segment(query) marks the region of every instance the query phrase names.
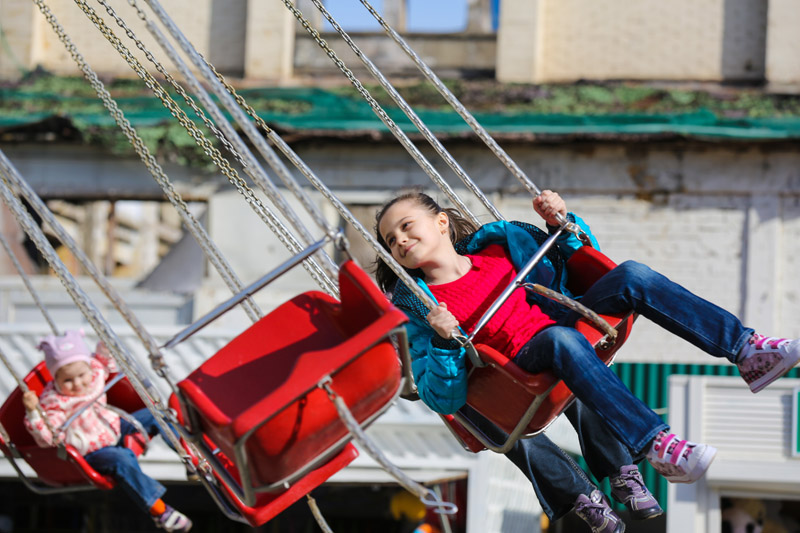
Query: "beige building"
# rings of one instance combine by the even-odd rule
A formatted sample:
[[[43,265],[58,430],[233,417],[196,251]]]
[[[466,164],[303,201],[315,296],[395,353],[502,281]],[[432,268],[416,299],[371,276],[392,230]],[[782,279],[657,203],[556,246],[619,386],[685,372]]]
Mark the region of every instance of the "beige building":
[[[491,27],[491,0],[464,0],[466,16],[463,32],[440,34],[405,32],[409,0],[384,0],[383,17],[405,37],[414,49],[440,74],[482,73],[506,82],[541,83],[593,80],[764,81],[777,90],[794,90],[800,82],[800,64],[796,52],[800,46],[800,4],[792,0],[720,0],[660,2],[656,0],[501,0],[497,32]],[[211,0],[176,0],[167,4],[168,12],[193,43],[220,70],[252,80],[288,83],[303,76],[336,74],[335,66],[281,1]],[[3,41],[0,57],[0,78],[12,78],[37,66],[59,73],[77,73],[35,4],[27,0],[3,0],[0,4],[0,25]],[[130,70],[94,28],[85,14],[72,1],[47,4],[96,71],[114,75],[132,75]],[[368,57],[379,58],[383,71],[407,74],[412,67],[400,49],[381,33],[358,31],[356,42]],[[310,0],[296,0],[297,6],[311,26],[319,29],[351,69],[361,70],[360,62],[335,34],[325,30],[322,17]],[[153,41],[134,10],[124,2],[113,6],[148,47],[154,48]],[[110,16],[97,4],[91,4],[118,35],[122,33]],[[140,6],[152,17],[143,0]]]

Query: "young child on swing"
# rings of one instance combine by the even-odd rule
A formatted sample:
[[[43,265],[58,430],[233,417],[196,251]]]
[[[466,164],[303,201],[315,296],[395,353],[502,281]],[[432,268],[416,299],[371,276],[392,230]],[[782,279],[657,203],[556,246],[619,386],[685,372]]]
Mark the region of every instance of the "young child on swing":
[[[80,331],[68,330],[61,336],[48,335],[37,347],[44,352],[46,365],[53,378],[38,398],[34,390],[23,394],[23,403],[26,410],[24,424],[40,447],[51,447],[57,444],[58,435],[53,435],[35,407],[40,405],[51,427],[57,429],[75,412],[102,392],[109,374],[117,371],[116,364],[103,343],[99,342],[94,354],[87,347]],[[169,532],[188,532],[192,526],[191,520],[180,512],[165,504],[161,498],[166,491],[165,487],[142,472],[136,456],[130,449],[123,446],[123,438],[138,431],[133,425],[106,407],[106,394],[101,394],[94,403],[73,421],[63,435],[64,442],[75,447],[98,473],[111,476],[126,492],[140,508],[150,514],[157,526]],[[146,408],[135,412],[133,416],[152,437],[161,430],[152,414]]]
[[[412,368],[421,399],[436,412],[451,414],[466,404],[466,353],[450,335],[457,326],[467,333],[535,252],[546,235],[530,224],[500,221],[476,229],[455,211],[442,209],[431,197],[421,193],[408,193],[389,201],[376,215],[377,239],[439,305],[431,313],[396,277],[389,267],[378,260],[377,280],[383,290],[393,289],[393,302],[409,316],[408,332],[412,357]],[[632,394],[614,373],[597,358],[591,345],[573,327],[578,313],[555,311],[550,302],[518,289],[474,340],[489,345],[505,354],[526,371],[536,373],[549,369],[565,382],[586,407],[600,416],[635,459],[645,457],[669,482],[694,482],[704,474],[717,452],[712,446],[689,442],[669,432],[663,420]],[[728,312],[704,300],[643,265],[629,260],[603,277],[582,296],[582,304],[599,313],[635,311],[716,357],[724,357],[736,365],[753,392],[757,392],[792,368],[800,358],[800,341],[760,336]],[[532,204],[552,232],[557,226],[558,213],[576,224],[596,242],[585,223],[567,210],[562,197],[545,190]],[[566,272],[546,256],[527,278],[570,295],[565,286]],[[566,259],[582,244],[575,236],[567,232],[557,240],[558,251]]]

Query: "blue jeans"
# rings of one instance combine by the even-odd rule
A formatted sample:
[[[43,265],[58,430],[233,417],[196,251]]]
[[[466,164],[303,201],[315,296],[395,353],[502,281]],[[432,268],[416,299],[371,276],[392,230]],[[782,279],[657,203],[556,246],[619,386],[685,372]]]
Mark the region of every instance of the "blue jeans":
[[[146,407],[130,414],[136,419],[151,438],[160,435],[166,444],[174,451],[176,451],[171,442],[166,436],[153,415]],[[124,436],[136,433],[137,429],[125,419],[121,419],[121,436],[118,445],[122,443]],[[171,428],[176,437],[180,437],[179,433],[173,428]]]
[[[596,488],[589,480],[585,473],[570,456],[543,434],[532,437],[518,440],[506,455],[530,481],[544,511],[551,520],[557,520],[572,510],[579,494],[588,495]],[[576,400],[565,412],[578,433],[584,458],[597,479],[602,479],[618,472],[622,466],[632,464],[633,460],[626,447],[618,441],[599,417]],[[506,434],[470,407],[465,405],[459,411],[478,426],[487,436],[496,441],[506,440]]]
[[[719,307],[697,296],[646,266],[629,260],[620,265],[597,281],[584,295],[581,302],[598,313],[612,313],[633,310],[712,355],[734,361],[754,330],[744,327],[736,317]],[[658,432],[668,428],[656,414],[630,392],[618,377],[597,357],[593,348],[583,336],[571,327],[580,316],[571,311],[559,319],[557,325],[549,327],[535,335],[514,358],[515,364],[534,374],[550,368],[565,383],[586,406],[601,417],[636,458],[641,455]]]
[[[141,508],[147,513],[152,506],[166,491],[165,487],[142,472],[136,456],[132,451],[122,445],[125,436],[137,432],[136,428],[126,420],[120,419],[120,425],[121,435],[117,445],[105,447],[90,453],[83,458],[99,473],[112,477],[115,481],[133,500]],[[151,413],[146,409],[142,409],[131,414],[141,424],[151,437],[160,432],[159,427]]]

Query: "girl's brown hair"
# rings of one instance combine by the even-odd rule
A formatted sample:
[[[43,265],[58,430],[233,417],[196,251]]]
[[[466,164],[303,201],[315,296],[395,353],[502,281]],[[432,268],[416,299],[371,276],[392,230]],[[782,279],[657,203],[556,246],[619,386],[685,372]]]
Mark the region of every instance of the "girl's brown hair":
[[[420,207],[427,209],[433,217],[443,212],[447,214],[449,221],[449,232],[451,240],[454,244],[477,230],[475,225],[454,208],[442,208],[433,198],[426,194],[418,191],[412,191],[395,197],[383,205],[376,214],[374,230],[377,240],[384,249],[389,250],[388,246],[384,240],[379,230],[380,222],[389,208],[401,201],[411,201]],[[377,255],[375,262],[375,274],[378,285],[384,292],[392,290],[398,278],[394,271]],[[422,272],[418,270],[404,269],[411,275],[415,277],[422,277]]]

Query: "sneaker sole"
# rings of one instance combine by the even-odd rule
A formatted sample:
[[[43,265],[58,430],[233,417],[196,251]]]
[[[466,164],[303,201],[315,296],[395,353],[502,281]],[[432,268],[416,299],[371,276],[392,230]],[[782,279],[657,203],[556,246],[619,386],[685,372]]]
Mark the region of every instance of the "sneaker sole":
[[[648,520],[660,516],[664,513],[663,509],[659,508],[653,508],[634,511],[633,510],[629,510],[631,517],[636,520]]]
[[[704,454],[700,458],[692,470],[682,477],[677,478],[667,478],[668,481],[672,483],[685,483],[683,484],[693,483],[700,479],[708,469],[715,458],[718,450],[712,446],[706,445],[707,446]]]
[[[755,394],[763,389],[776,380],[784,375],[800,362],[800,353],[792,359],[788,356],[781,359],[780,364],[777,365],[767,373],[751,383],[749,385],[751,392]]]
[[[634,509],[628,506],[625,502],[620,499],[612,492],[612,496],[615,501],[624,506],[634,520],[646,520],[657,517],[663,514],[664,510],[659,506],[651,507],[643,509]]]

